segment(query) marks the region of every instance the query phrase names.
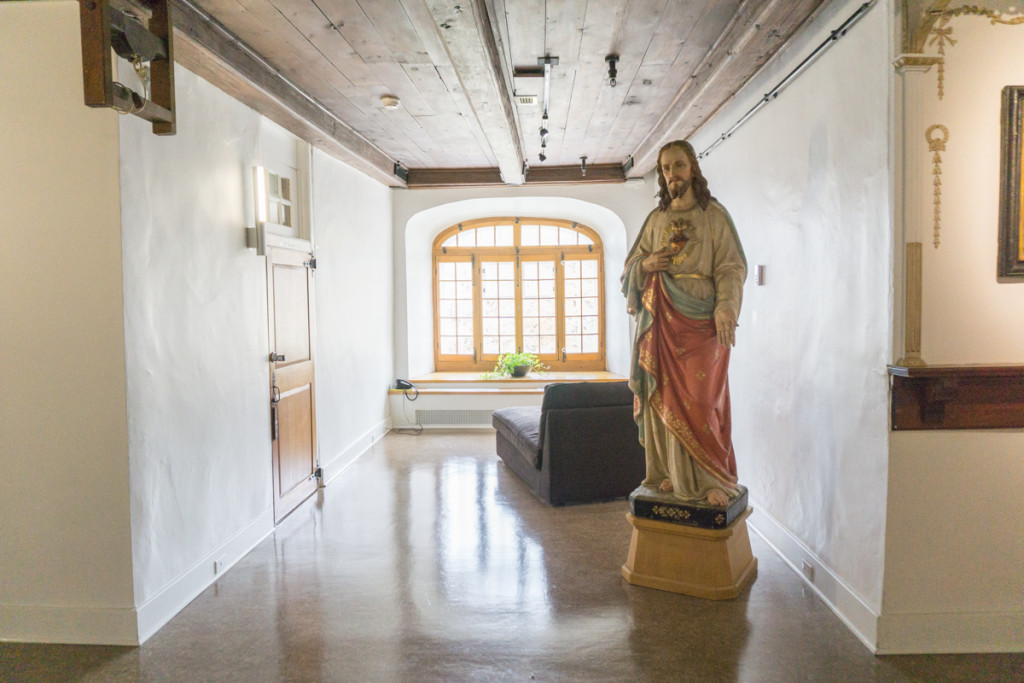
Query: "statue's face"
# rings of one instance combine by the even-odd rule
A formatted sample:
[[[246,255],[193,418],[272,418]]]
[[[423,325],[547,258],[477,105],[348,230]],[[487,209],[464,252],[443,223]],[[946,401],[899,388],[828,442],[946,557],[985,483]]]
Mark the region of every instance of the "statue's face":
[[[688,156],[684,149],[673,147],[663,152],[660,159],[660,168],[666,182],[667,187],[672,198],[682,197],[689,190],[692,179],[692,167]]]

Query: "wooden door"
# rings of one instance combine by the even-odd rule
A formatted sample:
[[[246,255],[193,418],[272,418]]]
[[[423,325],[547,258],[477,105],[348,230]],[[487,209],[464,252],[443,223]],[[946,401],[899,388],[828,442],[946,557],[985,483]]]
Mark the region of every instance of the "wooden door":
[[[318,462],[316,437],[313,353],[313,280],[310,254],[294,250],[267,248],[268,305],[271,373],[271,418],[274,515],[276,523],[285,517],[316,490]]]

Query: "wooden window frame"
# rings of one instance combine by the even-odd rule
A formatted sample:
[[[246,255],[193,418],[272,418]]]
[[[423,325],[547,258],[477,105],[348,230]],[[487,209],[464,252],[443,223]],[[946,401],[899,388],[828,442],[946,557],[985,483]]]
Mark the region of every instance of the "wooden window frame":
[[[603,245],[599,236],[592,228],[569,220],[528,217],[493,217],[462,222],[445,229],[434,239],[432,252],[433,332],[435,371],[492,371],[498,354],[483,354],[481,269],[483,261],[514,260],[515,266],[516,350],[523,350],[523,314],[521,264],[524,260],[538,261],[553,260],[555,265],[555,289],[556,354],[537,354],[551,371],[603,371],[606,366],[605,308]],[[440,301],[439,268],[441,262],[473,260],[473,303],[474,357],[469,359],[462,355],[446,355],[441,353],[440,332]],[[564,261],[573,257],[595,260],[598,270],[598,349],[596,353],[568,355],[564,352],[566,341]],[[463,231],[498,225],[513,225],[513,246],[499,247],[474,247],[442,246],[452,236]],[[591,241],[590,245],[521,246],[521,228],[523,224],[568,228],[584,236]]]

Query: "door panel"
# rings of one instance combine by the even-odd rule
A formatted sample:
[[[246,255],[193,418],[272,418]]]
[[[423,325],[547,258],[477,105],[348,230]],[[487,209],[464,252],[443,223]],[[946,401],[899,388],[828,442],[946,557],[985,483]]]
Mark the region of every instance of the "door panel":
[[[271,353],[276,354],[277,360],[271,361],[271,394],[273,429],[272,461],[275,521],[281,520],[317,489],[316,473],[318,466],[315,418],[315,392],[312,339],[313,284],[312,271],[304,264],[311,258],[308,253],[279,249],[268,249],[268,307]]]

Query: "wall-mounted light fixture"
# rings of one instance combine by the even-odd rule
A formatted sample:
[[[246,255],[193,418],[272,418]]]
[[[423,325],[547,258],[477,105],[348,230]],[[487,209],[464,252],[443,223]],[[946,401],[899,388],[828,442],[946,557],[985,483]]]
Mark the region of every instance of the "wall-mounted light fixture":
[[[616,54],[610,54],[606,56],[605,60],[608,65],[608,72],[609,84],[611,87],[615,87],[617,83],[617,71],[616,67],[619,56]]]

